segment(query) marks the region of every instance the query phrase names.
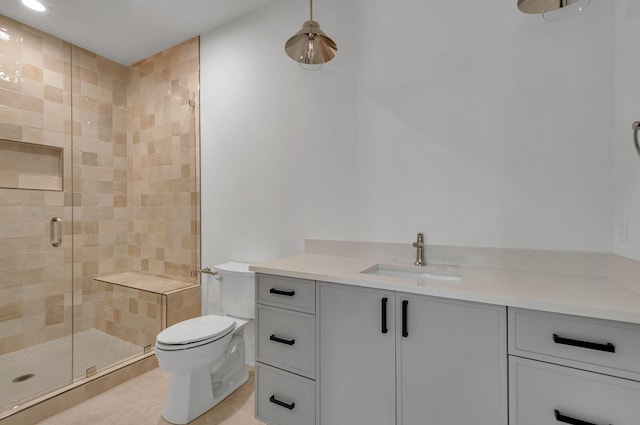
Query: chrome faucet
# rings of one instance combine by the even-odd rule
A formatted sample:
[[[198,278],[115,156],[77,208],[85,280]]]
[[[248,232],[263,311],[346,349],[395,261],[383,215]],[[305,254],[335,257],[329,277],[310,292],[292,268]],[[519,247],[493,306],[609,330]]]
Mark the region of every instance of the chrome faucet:
[[[427,265],[424,257],[424,237],[423,233],[419,232],[418,234],[417,232],[417,241],[413,243],[413,247],[417,248],[415,265],[418,266],[425,266]]]

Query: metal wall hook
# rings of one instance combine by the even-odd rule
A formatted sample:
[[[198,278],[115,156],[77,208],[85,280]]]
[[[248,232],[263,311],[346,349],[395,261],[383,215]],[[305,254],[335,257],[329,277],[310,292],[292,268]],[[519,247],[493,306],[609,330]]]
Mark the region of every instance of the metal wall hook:
[[[637,121],[633,123],[632,127],[634,131],[634,141],[636,150],[639,156],[640,156],[640,145],[638,135],[639,130],[640,132],[640,121]]]

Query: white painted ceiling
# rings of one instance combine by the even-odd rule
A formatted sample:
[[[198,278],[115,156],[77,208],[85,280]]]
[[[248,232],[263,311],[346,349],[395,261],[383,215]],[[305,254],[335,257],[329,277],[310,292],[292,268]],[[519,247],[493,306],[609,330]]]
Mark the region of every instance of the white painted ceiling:
[[[265,5],[274,0],[40,0],[49,9],[44,13],[35,12],[23,6],[20,0],[0,0],[0,14],[4,15],[122,64],[129,65],[198,35],[203,34]]]

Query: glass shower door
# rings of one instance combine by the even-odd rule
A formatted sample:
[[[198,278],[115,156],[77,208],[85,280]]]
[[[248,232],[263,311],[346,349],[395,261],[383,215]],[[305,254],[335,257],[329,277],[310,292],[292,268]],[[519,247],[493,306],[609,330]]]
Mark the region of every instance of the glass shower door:
[[[72,220],[71,108],[70,45],[5,17],[0,15],[0,405],[0,417],[21,404],[71,382],[72,378]]]
[[[71,291],[72,283],[71,238],[69,233],[71,218],[71,208],[64,205],[64,192],[18,189],[0,189],[0,411],[5,410],[70,382],[72,378],[72,308]]]

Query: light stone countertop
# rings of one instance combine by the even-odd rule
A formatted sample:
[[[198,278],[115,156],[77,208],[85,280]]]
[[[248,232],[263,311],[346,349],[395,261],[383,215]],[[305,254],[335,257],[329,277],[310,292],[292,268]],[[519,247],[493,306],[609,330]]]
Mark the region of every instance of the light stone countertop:
[[[261,273],[359,286],[499,305],[627,322],[640,324],[640,285],[630,284],[623,273],[613,273],[609,276],[584,276],[546,272],[507,270],[492,268],[430,265],[427,272],[457,275],[461,277],[460,281],[454,282],[365,274],[360,272],[380,264],[408,266],[412,263],[330,255],[304,254],[252,265],[249,270]]]

